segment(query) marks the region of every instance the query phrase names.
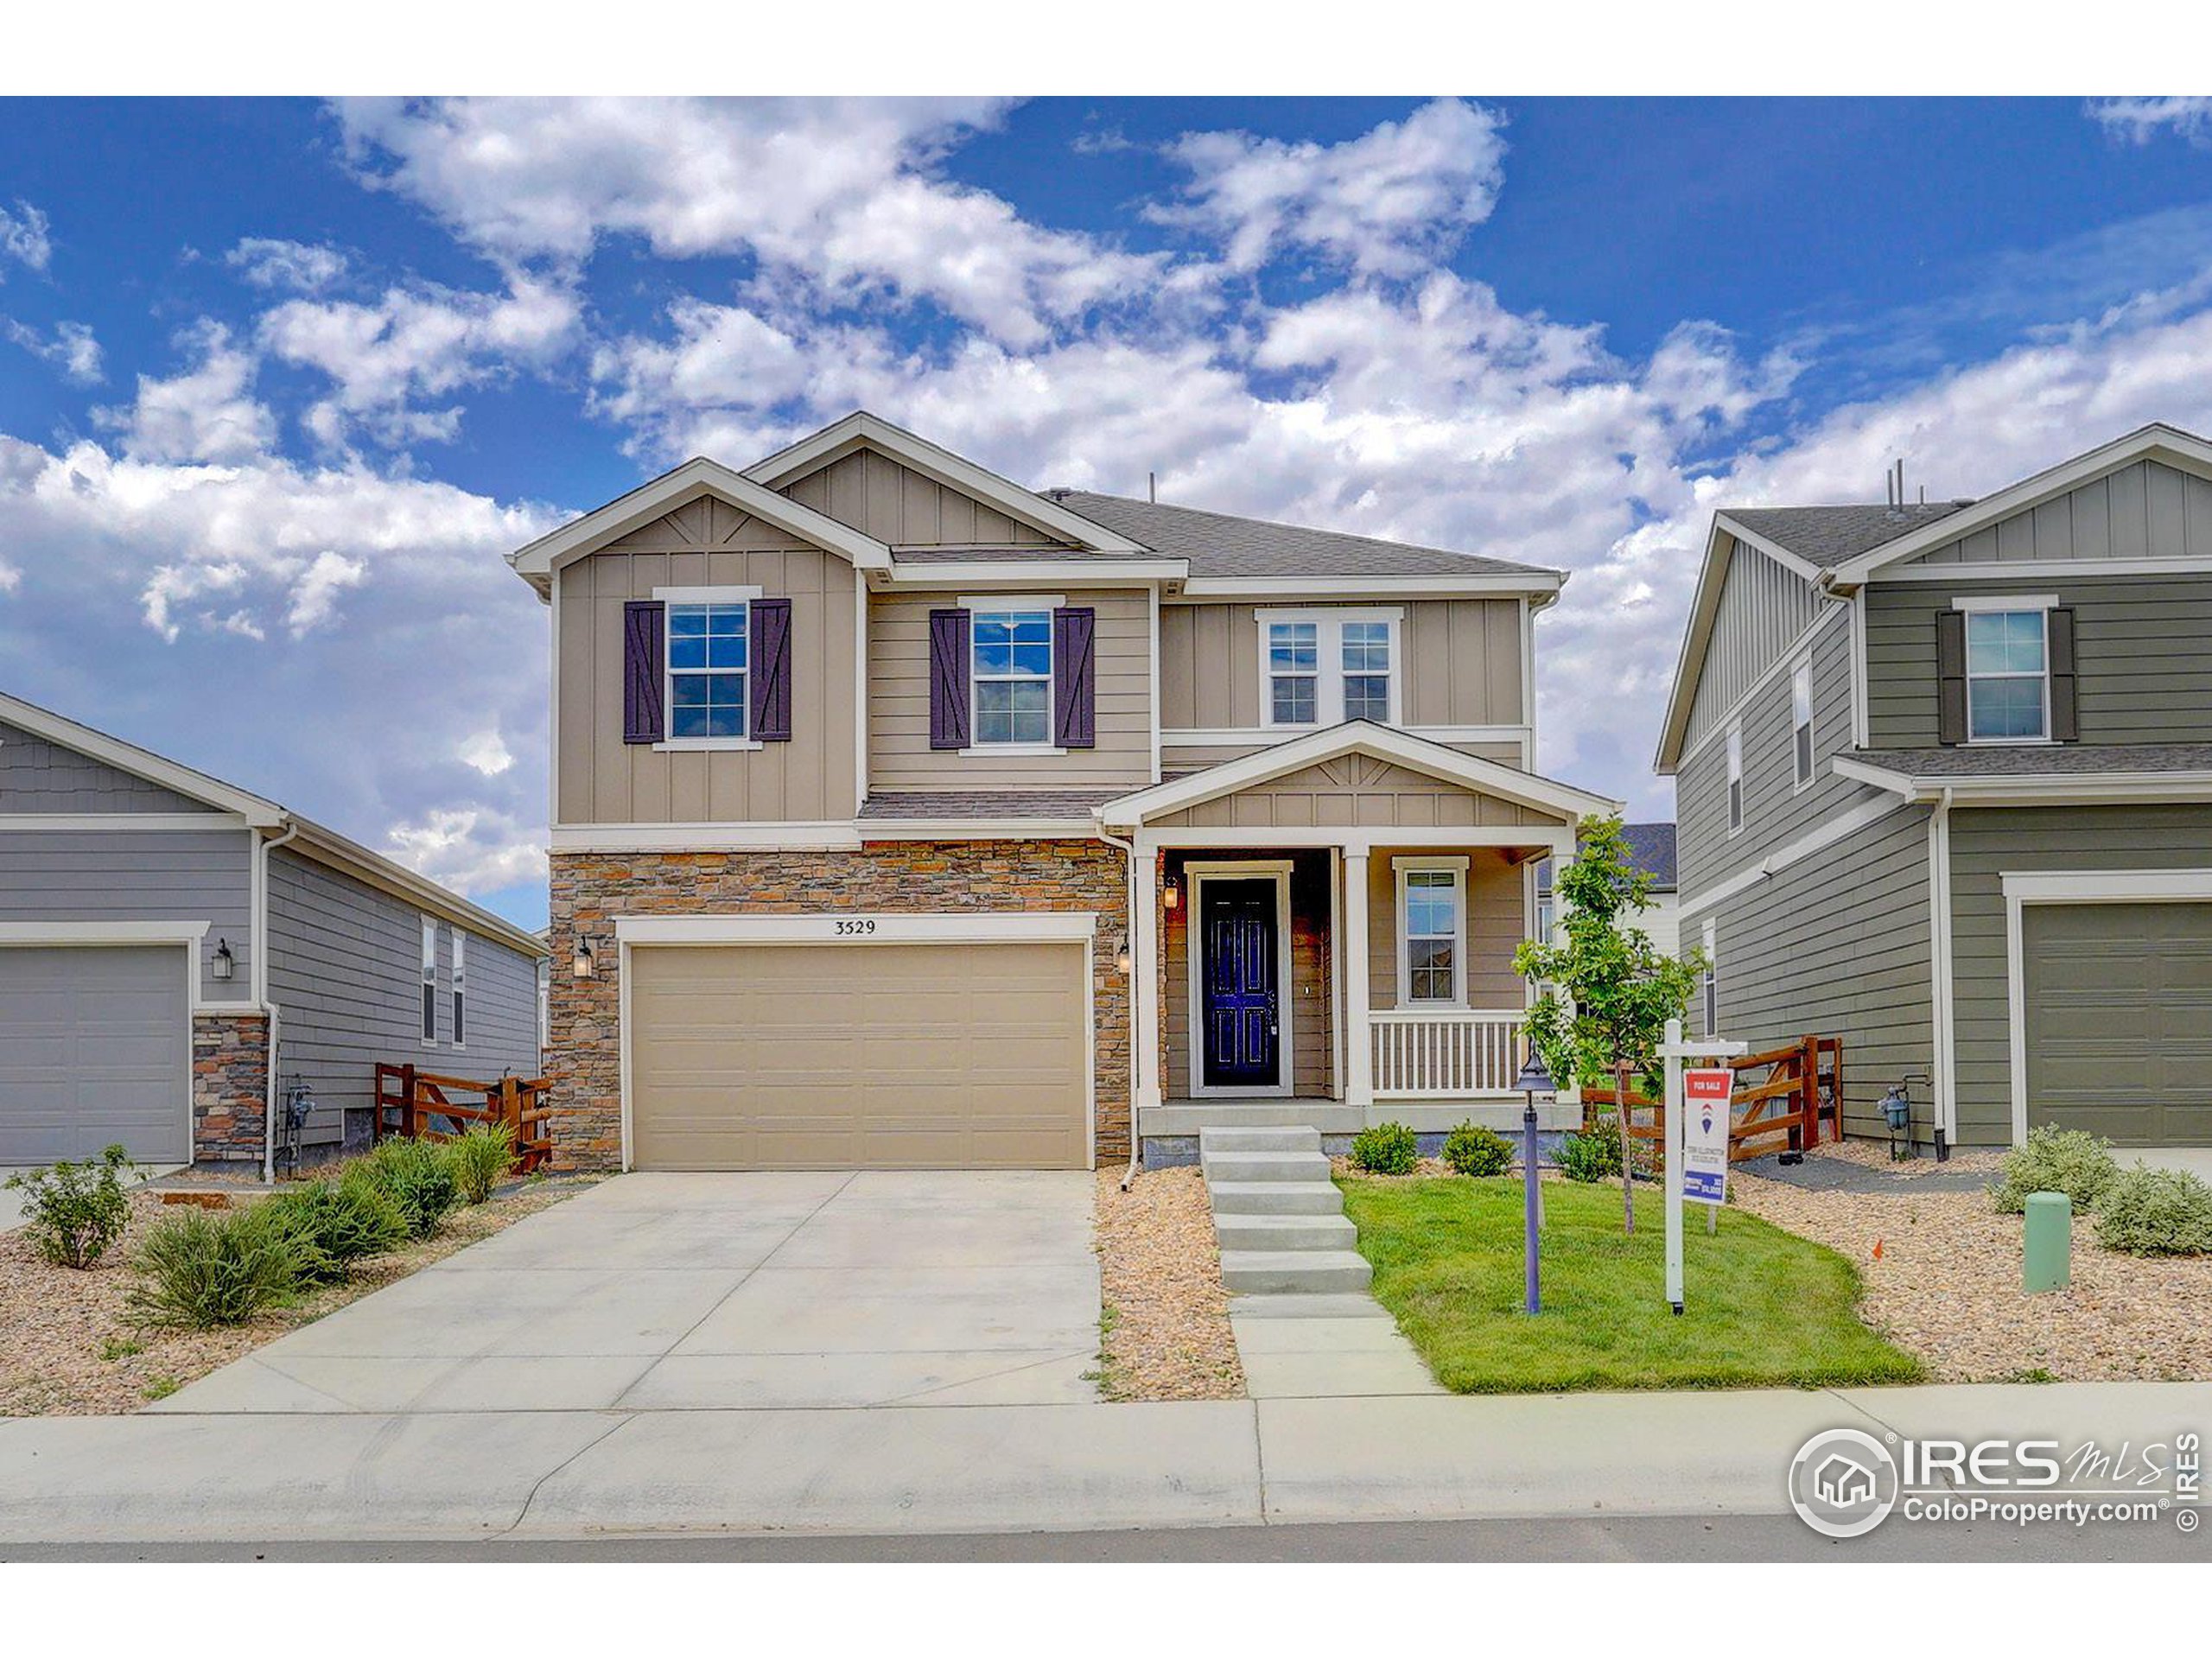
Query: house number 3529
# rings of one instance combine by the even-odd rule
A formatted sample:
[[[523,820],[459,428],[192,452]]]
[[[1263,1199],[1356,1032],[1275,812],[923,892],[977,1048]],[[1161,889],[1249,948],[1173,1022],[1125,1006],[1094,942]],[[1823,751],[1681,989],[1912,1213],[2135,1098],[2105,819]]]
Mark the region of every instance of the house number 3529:
[[[835,922],[835,932],[836,936],[863,936],[874,934],[877,930],[877,922],[872,918],[839,919]]]

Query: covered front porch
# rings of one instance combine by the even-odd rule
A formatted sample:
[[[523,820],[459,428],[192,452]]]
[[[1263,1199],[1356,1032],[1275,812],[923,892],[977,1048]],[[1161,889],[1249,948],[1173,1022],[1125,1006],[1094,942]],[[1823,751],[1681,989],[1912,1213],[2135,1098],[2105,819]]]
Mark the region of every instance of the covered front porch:
[[[1559,785],[1383,728],[1354,723],[1146,791],[1108,808],[1109,828],[1127,826],[1141,882],[1132,943],[1136,1129],[1148,1164],[1192,1158],[1202,1128],[1313,1126],[1335,1150],[1363,1127],[1393,1120],[1437,1138],[1461,1122],[1516,1125],[1522,1103],[1511,1088],[1525,1050],[1522,1029],[1532,992],[1511,967],[1515,950],[1536,930],[1535,864],[1571,858],[1580,816],[1608,804]],[[1542,1108],[1543,1128],[1571,1127],[1580,1108],[1554,1103]]]

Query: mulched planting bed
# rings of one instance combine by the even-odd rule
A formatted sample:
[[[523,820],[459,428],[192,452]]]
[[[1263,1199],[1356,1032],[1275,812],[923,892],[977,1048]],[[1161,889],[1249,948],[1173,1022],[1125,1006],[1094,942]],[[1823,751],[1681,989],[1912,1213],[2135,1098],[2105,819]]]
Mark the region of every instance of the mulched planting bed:
[[[136,1329],[124,1318],[125,1294],[136,1277],[127,1263],[147,1228],[166,1209],[157,1193],[143,1190],[131,1194],[131,1221],[124,1236],[94,1268],[80,1270],[46,1264],[19,1230],[0,1234],[0,1416],[128,1414],[277,1338],[595,1184],[598,1177],[562,1177],[526,1183],[479,1206],[456,1208],[437,1236],[363,1263],[347,1283],[323,1288],[241,1326],[207,1332],[157,1332]]]
[[[1141,1172],[1127,1194],[1120,1190],[1121,1170],[1098,1172],[1096,1210],[1096,1244],[1102,1269],[1102,1390],[1109,1401],[1235,1399],[1244,1397],[1245,1385],[1230,1321],[1208,1197],[1201,1173],[1193,1167]]]
[[[1914,1192],[1909,1177],[1894,1193],[1810,1192],[1738,1172],[1731,1173],[1732,1200],[1747,1212],[1839,1251],[1856,1265],[1864,1283],[1860,1317],[1925,1363],[1935,1379],[1947,1381],[2212,1380],[2212,1258],[2139,1258],[2107,1252],[2096,1243],[2092,1217],[2074,1218],[2071,1287],[2034,1296],[2020,1290],[2023,1217],[1994,1212],[1985,1192]]]

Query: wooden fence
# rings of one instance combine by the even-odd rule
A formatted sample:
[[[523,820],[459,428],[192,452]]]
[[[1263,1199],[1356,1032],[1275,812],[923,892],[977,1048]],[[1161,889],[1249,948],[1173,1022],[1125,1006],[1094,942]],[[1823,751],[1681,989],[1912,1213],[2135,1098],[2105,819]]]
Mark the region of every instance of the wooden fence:
[[[1841,1139],[1842,1049],[1841,1039],[1808,1035],[1790,1045],[1725,1061],[1737,1077],[1732,1094],[1730,1159],[1738,1161],[1784,1151],[1800,1151]],[[1584,1129],[1593,1128],[1597,1108],[1620,1109],[1624,1100],[1626,1128],[1631,1141],[1647,1143],[1643,1149],[1654,1168],[1663,1165],[1664,1104],[1628,1087],[1624,1067],[1612,1088],[1583,1089]]]
[[[471,1122],[503,1123],[510,1128],[521,1173],[536,1171],[549,1162],[553,1147],[546,1127],[551,1110],[546,1103],[549,1080],[506,1077],[487,1082],[425,1073],[411,1065],[376,1065],[372,1139],[378,1141],[389,1135],[433,1141],[448,1140]],[[480,1105],[454,1096],[480,1096]]]

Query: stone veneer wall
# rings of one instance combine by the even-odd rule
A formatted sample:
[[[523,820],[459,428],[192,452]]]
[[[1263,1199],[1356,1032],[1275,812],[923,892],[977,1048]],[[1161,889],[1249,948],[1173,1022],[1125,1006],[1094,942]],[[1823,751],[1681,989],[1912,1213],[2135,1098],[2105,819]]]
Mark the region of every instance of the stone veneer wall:
[[[268,1020],[263,1014],[200,1014],[193,1020],[193,1154],[195,1162],[261,1163],[266,1149],[266,1090],[268,1067]]]
[[[550,859],[551,980],[546,1071],[554,1080],[550,1127],[557,1167],[610,1167],[620,1164],[620,962],[613,944],[615,918],[622,916],[821,914],[842,911],[919,913],[1077,911],[1098,914],[1094,957],[1096,1153],[1103,1166],[1129,1156],[1129,988],[1113,960],[1127,925],[1122,855],[1096,841],[990,841],[869,842],[860,850],[653,854],[554,854]],[[593,940],[600,964],[589,981],[567,972],[579,932]]]

